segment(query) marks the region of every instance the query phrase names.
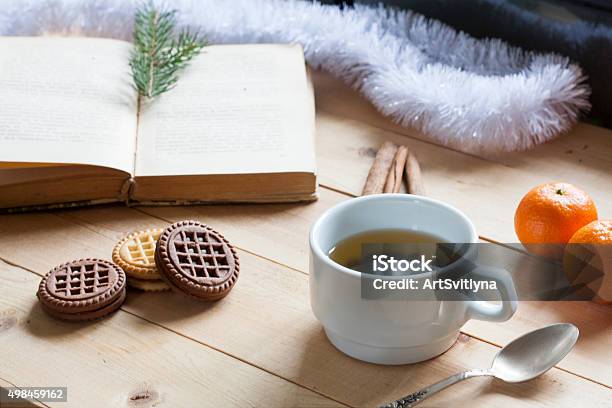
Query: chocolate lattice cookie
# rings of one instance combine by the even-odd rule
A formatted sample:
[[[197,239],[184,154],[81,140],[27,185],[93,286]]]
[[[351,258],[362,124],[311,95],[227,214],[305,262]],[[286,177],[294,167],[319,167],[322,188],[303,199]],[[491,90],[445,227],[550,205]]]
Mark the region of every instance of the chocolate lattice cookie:
[[[125,298],[125,291],[126,278],[125,273],[116,265],[107,261],[96,259],[84,259],[60,265],[51,270],[41,281],[37,294],[43,309],[52,316],[66,320],[90,320],[100,318],[114,311],[121,306]]]
[[[197,221],[183,221],[173,224],[164,230],[158,240],[155,256],[155,260],[161,276],[174,290],[187,294],[200,300],[217,300],[227,295],[237,280],[239,272],[239,261],[235,250],[221,234],[208,226]]]

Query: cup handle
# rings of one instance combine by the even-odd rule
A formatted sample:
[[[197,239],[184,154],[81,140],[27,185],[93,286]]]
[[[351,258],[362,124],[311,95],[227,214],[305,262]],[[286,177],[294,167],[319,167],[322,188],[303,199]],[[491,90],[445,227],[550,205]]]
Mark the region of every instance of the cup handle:
[[[474,300],[468,301],[468,306],[467,313],[468,319],[473,319],[499,322],[508,320],[513,316],[517,309],[518,305],[518,300],[515,286],[512,277],[509,272],[504,269],[487,266],[478,266],[470,273],[486,279],[491,279],[497,281],[497,288],[500,293],[501,303],[497,304],[491,302],[480,300]]]

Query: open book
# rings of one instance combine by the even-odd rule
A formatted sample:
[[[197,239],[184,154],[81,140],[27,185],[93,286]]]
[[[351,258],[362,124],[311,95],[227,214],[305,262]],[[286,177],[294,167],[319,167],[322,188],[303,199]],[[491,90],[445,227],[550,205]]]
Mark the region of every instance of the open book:
[[[206,47],[181,74],[176,88],[150,101],[139,99],[133,87],[129,65],[131,43],[116,40],[84,38],[2,37],[0,43],[0,209],[40,208],[119,201],[138,204],[179,204],[205,202],[281,202],[309,200],[316,197],[314,137],[314,99],[301,48],[293,45],[230,45]]]

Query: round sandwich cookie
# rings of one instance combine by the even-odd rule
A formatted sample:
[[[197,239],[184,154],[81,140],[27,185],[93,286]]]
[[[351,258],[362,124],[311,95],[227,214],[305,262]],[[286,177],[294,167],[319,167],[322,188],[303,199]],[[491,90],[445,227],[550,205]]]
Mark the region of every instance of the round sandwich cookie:
[[[37,296],[44,311],[54,317],[65,320],[79,321],[99,319],[113,312],[119,308],[125,299],[126,295],[126,276],[123,270],[113,263],[108,261],[97,259],[82,259],[63,264],[54,268],[43,277],[38,288]]]
[[[119,242],[115,246],[112,253],[112,259],[117,265],[123,269],[128,276],[142,280],[157,280],[161,279],[155,264],[155,251],[157,240],[164,229],[148,229],[150,230],[137,231],[129,234]]]
[[[155,254],[157,267],[162,278],[173,290],[186,294],[199,300],[208,301],[217,300],[227,295],[234,285],[239,275],[239,262],[236,251],[232,245],[218,232],[206,225],[197,221],[188,220],[175,223],[166,228],[159,238]]]

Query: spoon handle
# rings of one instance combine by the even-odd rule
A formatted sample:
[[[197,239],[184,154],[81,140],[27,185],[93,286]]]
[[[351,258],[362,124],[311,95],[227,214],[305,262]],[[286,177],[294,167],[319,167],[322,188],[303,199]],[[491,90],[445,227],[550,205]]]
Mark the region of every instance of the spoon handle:
[[[453,375],[430,386],[423,388],[418,391],[381,407],[379,408],[411,408],[433,395],[456,383],[472,377],[484,376],[488,376],[492,375],[489,370],[474,369],[466,371]]]

